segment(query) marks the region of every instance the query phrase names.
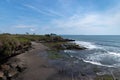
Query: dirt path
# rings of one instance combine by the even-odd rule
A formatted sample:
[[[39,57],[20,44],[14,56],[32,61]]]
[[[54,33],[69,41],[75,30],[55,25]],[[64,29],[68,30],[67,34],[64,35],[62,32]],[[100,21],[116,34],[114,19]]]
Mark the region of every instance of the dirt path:
[[[16,57],[18,58],[22,61],[21,62],[25,63],[27,65],[27,69],[22,73],[19,75],[18,79],[15,80],[47,80],[47,78],[51,76],[57,72],[52,68],[50,67],[48,62],[47,58],[43,57],[43,56],[46,52],[47,47],[43,45],[40,43],[38,43],[32,42],[32,45],[34,49],[31,50],[26,53],[19,55]]]

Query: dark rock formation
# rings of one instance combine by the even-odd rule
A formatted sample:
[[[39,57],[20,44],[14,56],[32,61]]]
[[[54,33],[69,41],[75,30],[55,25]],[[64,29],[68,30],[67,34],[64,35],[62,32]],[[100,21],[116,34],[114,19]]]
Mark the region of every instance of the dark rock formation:
[[[58,44],[52,47],[58,50],[83,50],[87,49],[87,48],[80,46],[74,43],[65,43],[61,44]]]
[[[65,48],[63,49],[73,50],[71,49],[81,50],[88,49],[86,48],[73,43],[67,43],[69,44],[65,44],[61,45]]]
[[[0,80],[11,80],[17,76],[18,74],[26,69],[26,65],[22,64],[21,61],[14,59],[15,60],[11,60],[6,63],[1,65],[0,68]],[[16,61],[17,61],[17,62],[16,63]]]

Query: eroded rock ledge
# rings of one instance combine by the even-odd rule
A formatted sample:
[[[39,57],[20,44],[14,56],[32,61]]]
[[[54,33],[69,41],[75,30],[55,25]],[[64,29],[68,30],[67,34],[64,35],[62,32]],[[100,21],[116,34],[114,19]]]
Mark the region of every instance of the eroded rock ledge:
[[[18,59],[16,58],[11,58],[11,60],[10,58],[8,62],[1,65],[0,66],[0,80],[10,80],[15,77],[17,77],[18,74],[24,71],[27,67],[27,66]]]

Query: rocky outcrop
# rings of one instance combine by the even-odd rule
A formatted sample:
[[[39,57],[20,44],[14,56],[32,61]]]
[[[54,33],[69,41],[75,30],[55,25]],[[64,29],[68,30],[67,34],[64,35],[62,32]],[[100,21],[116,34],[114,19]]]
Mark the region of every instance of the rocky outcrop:
[[[57,44],[53,46],[54,49],[61,50],[83,50],[87,49],[87,48],[80,46],[74,43],[60,43],[62,44]]]
[[[66,43],[68,44],[64,44],[60,45],[65,48],[63,49],[73,50],[71,49],[79,50],[83,50],[88,48],[83,47],[73,43]]]
[[[0,68],[0,80],[11,80],[16,77],[19,73],[23,72],[26,68],[26,64],[25,66],[22,62],[21,64],[21,61],[14,59],[15,60],[11,60],[6,63],[1,65]]]

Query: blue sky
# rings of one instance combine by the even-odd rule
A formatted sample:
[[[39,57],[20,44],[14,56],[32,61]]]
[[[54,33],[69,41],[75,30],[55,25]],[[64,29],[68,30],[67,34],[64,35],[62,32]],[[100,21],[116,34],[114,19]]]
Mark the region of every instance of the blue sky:
[[[0,0],[0,33],[6,32],[11,33],[24,33],[26,32],[40,34],[54,33],[59,34],[65,34],[84,35],[120,35],[120,0]]]

